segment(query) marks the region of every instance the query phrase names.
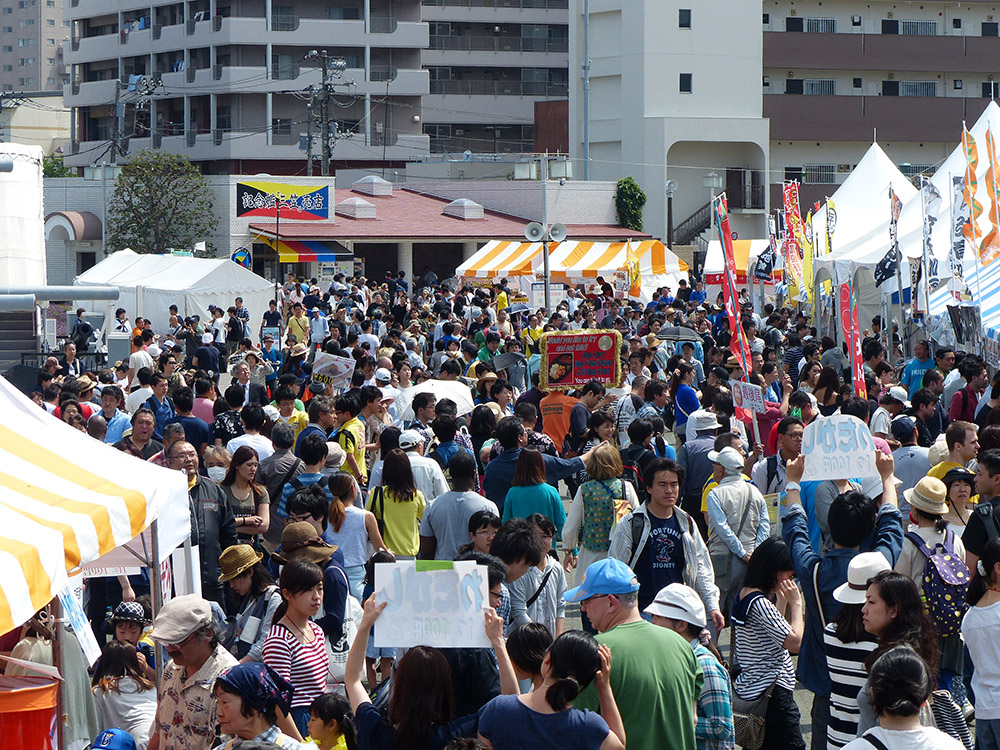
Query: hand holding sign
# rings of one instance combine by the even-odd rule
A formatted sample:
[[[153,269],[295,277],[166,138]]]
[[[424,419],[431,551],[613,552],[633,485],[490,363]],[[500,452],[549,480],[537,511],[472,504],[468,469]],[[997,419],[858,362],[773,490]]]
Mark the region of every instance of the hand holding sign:
[[[805,461],[802,481],[819,481],[831,479],[857,479],[880,476],[880,468],[876,462],[876,447],[868,427],[857,417],[846,415],[837,415],[818,419],[805,428],[803,435],[802,453]]]

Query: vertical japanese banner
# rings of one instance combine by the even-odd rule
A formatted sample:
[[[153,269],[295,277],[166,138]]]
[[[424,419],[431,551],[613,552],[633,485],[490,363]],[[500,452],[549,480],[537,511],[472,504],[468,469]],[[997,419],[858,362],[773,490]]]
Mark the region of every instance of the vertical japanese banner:
[[[996,145],[992,131],[988,128],[985,135],[985,140],[988,166],[984,179],[986,190],[990,200],[990,208],[988,212],[990,223],[990,230],[983,238],[980,248],[980,261],[984,266],[990,264],[1000,256],[1000,201],[1000,191],[998,191],[998,184],[1000,168],[997,158]]]
[[[799,207],[798,182],[788,182],[783,187],[783,196],[786,236],[786,260],[791,278],[786,279],[789,289],[789,299],[798,299],[804,280],[802,257],[803,245],[805,238]]]
[[[858,311],[854,295],[852,282],[848,281],[840,284],[840,308],[841,322],[845,339],[848,345],[854,391],[857,396],[868,397],[864,379],[863,362],[861,350],[861,339],[859,331]]]
[[[736,283],[736,269],[732,237],[728,216],[728,206],[726,194],[722,193],[713,202],[716,219],[716,225],[724,255],[723,297],[730,325],[730,351],[741,363],[745,381],[752,368],[752,361],[750,349],[745,333],[740,323],[739,299]],[[737,408],[737,417],[742,420],[752,418],[756,421],[754,417],[741,408]]]
[[[966,241],[964,229],[968,220],[968,206],[964,201],[963,195],[965,184],[964,176],[951,175],[952,192],[951,209],[951,243],[948,256],[950,275],[948,287],[952,297],[958,302],[971,301],[971,296],[964,278],[964,262]]]

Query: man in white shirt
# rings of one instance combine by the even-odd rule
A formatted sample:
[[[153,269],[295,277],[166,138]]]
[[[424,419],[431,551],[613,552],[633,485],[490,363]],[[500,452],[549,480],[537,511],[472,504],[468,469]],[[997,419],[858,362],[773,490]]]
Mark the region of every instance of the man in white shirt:
[[[274,448],[270,439],[259,434],[265,422],[265,415],[262,406],[256,403],[249,403],[243,407],[240,413],[241,420],[244,430],[244,434],[229,440],[226,447],[230,454],[234,454],[236,449],[247,444],[257,452],[258,462],[270,457],[274,452]]]
[[[908,399],[906,390],[900,386],[894,386],[880,398],[880,405],[872,415],[870,422],[870,430],[873,436],[888,440],[892,438],[890,425],[891,421],[903,411],[910,408],[910,403]]]
[[[399,447],[405,452],[410,462],[416,488],[423,494],[429,507],[437,497],[449,491],[449,486],[440,466],[434,459],[423,457],[425,436],[415,430],[404,430],[400,436],[399,441]],[[370,487],[376,487],[382,484],[382,463],[380,462],[373,466],[369,484]]]
[[[136,373],[136,379],[140,387],[128,395],[125,403],[127,412],[131,415],[153,395],[153,390],[151,386],[151,382],[153,374],[153,370],[148,367],[141,367]]]
[[[131,354],[129,358],[129,362],[128,383],[132,385],[138,371],[144,367],[154,370],[155,364],[152,357],[147,350],[142,340],[142,336],[136,336],[133,341],[133,346],[137,347],[136,351]]]

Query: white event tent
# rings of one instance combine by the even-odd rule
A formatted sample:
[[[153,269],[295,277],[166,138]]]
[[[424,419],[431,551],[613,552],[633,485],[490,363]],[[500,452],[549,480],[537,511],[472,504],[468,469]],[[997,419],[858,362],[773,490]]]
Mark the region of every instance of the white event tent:
[[[269,300],[274,298],[274,285],[229,259],[209,259],[157,254],[139,254],[127,249],[112,254],[76,278],[75,285],[112,286],[120,288],[121,295],[117,304],[127,310],[130,317],[140,316],[151,320],[155,329],[164,330],[169,324],[169,305],[177,304],[181,317],[198,314],[203,321],[211,319],[208,310],[209,303],[228,308],[237,295],[242,298],[251,315],[251,321],[258,321],[267,309]],[[103,311],[103,303],[83,302],[81,306],[96,311]]]

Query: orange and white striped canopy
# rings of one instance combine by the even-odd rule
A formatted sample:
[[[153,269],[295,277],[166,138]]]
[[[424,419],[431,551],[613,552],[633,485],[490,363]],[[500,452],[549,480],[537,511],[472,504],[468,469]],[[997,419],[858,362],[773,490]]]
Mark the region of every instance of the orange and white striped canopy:
[[[104,444],[52,416],[24,396],[5,379],[0,376],[0,635],[20,625],[52,600],[68,584],[67,574],[136,538],[166,507],[174,520],[189,516],[186,481],[182,473],[153,466]],[[190,533],[189,519],[158,535],[165,556]]]
[[[574,241],[561,243],[550,255],[550,270],[552,282],[575,283],[602,276],[611,281],[612,276],[627,265],[629,248],[639,262],[640,272],[643,276],[677,275],[688,272],[688,265],[656,239],[644,241],[618,242]],[[540,260],[536,265],[536,271],[541,268]]]
[[[499,241],[495,240],[487,243],[470,258],[461,264],[456,270],[457,276],[469,279],[486,279],[533,275],[533,263],[536,259],[540,265],[543,249],[541,242]],[[550,253],[559,243],[550,243]]]

